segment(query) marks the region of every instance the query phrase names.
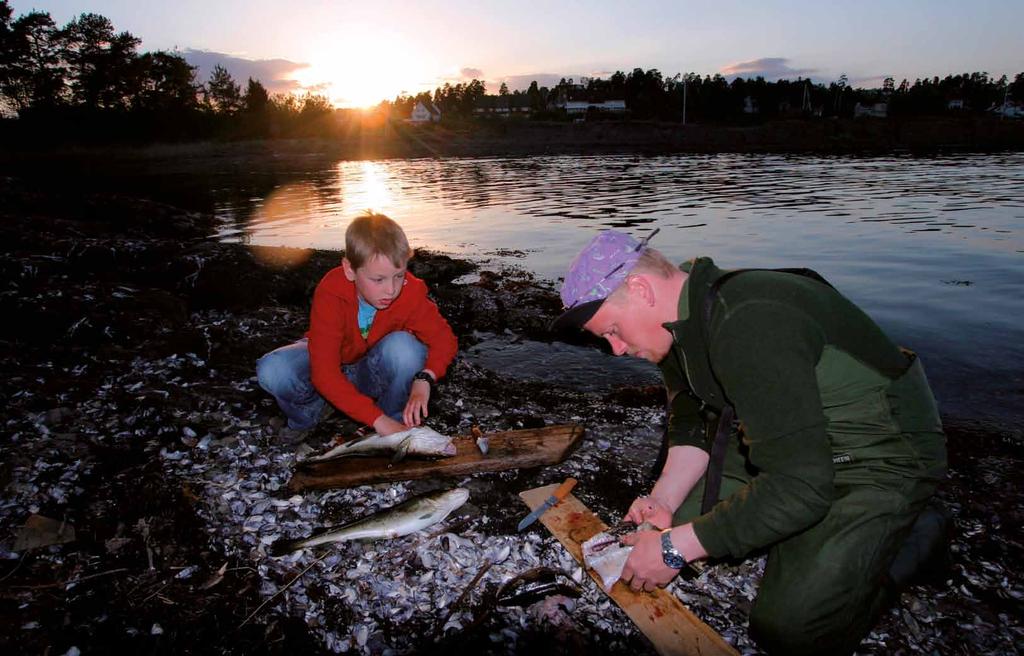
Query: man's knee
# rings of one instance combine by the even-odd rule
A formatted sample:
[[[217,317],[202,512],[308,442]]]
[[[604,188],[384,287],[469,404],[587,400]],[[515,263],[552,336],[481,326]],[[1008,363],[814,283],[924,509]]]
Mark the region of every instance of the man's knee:
[[[814,590],[808,590],[811,586],[803,586],[803,590],[792,588],[769,595],[759,594],[750,615],[750,634],[760,647],[771,654],[846,654],[853,651],[871,626],[865,614],[868,609],[858,609],[841,594],[830,595],[814,594]]]
[[[426,358],[426,347],[414,336],[410,333],[405,331],[396,331],[383,338],[380,343],[382,358],[386,365],[395,375],[406,374],[410,376],[422,369]]]
[[[822,653],[821,627],[815,625],[806,608],[802,608],[802,604],[779,603],[765,604],[759,599],[750,615],[750,634],[760,647],[771,654],[809,654]]]

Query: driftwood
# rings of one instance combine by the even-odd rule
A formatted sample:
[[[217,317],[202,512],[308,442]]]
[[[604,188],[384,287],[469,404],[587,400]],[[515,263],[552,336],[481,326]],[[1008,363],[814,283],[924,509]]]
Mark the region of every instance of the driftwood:
[[[620,581],[616,583],[608,594],[623,610],[651,642],[658,654],[667,655],[737,656],[737,652],[719,635],[687,609],[677,597],[662,589],[657,589],[654,593],[636,592]],[[540,516],[540,520],[579,563],[583,564],[582,543],[608,527],[575,496],[571,494]],[[538,507],[559,487],[555,484],[524,491],[519,495],[531,509]],[[599,576],[591,570],[586,570],[602,590]]]
[[[573,423],[533,429],[527,429],[493,433],[484,436],[489,440],[488,454],[482,454],[473,438],[456,438],[457,455],[437,460],[406,460],[393,464],[389,458],[375,457],[348,457],[330,461],[298,463],[288,485],[293,492],[314,489],[344,488],[368,484],[401,481],[431,477],[451,477],[487,472],[555,464],[564,460],[580,442],[585,432],[582,426]]]

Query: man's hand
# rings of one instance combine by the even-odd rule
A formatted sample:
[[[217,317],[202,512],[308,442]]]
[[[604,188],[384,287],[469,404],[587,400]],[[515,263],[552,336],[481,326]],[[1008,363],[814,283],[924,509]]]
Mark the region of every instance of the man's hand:
[[[661,529],[668,528],[671,524],[672,512],[667,506],[651,496],[643,496],[637,498],[631,505],[624,519],[639,525],[646,521]]]
[[[678,574],[680,570],[668,567],[663,561],[661,546],[661,534],[657,531],[641,531],[624,536],[621,540],[623,544],[630,545],[634,547],[622,571],[621,579],[635,591],[653,592],[656,587],[664,587]]]
[[[411,387],[409,398],[403,412],[403,419],[406,425],[410,427],[421,425],[422,421],[428,416],[428,404],[430,396],[431,388],[430,384],[423,380],[414,380]]]
[[[382,414],[378,419],[374,421],[373,426],[378,435],[385,436],[397,432],[407,430],[407,426],[393,419],[387,415]]]

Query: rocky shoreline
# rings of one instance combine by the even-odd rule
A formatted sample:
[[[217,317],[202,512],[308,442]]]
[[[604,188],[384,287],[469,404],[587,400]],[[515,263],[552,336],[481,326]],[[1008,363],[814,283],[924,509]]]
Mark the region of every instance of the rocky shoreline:
[[[650,464],[659,443],[662,395],[658,388],[636,387],[598,393],[508,378],[459,358],[432,409],[431,424],[442,432],[465,433],[473,423],[488,431],[574,421],[586,423],[589,434],[578,453],[554,468],[293,496],[284,489],[296,452],[270,439],[276,408],[255,383],[253,366],[257,356],[303,333],[313,287],[338,258],[337,252],[258,249],[209,241],[213,219],[163,204],[115,195],[57,191],[6,178],[0,182],[4,284],[0,302],[5,318],[0,346],[10,371],[0,382],[6,404],[0,473],[0,646],[13,653],[141,652],[425,652],[467,646],[495,653],[539,651],[566,644],[592,652],[646,653],[650,648],[628,620],[583,577],[545,530],[516,534],[513,526],[523,511],[516,492],[574,475],[582,482],[575,493],[607,520],[650,486]],[[1023,641],[1024,583],[1014,564],[1023,556],[1019,449],[999,435],[973,428],[967,420],[948,418],[952,473],[941,494],[957,519],[953,567],[947,586],[911,588],[861,648],[863,653],[1013,653]],[[550,342],[545,326],[559,308],[554,289],[525,272],[419,252],[411,268],[427,281],[465,348],[492,334]],[[272,540],[364,514],[420,491],[457,483],[472,490],[467,511],[426,536],[271,559],[264,549]],[[478,627],[468,629],[488,590],[523,569],[541,564],[556,567],[583,583],[566,639],[552,643],[553,628],[524,608],[497,613]],[[762,563],[757,559],[717,565],[671,588],[700,616],[744,652],[757,652],[746,636],[745,619]],[[74,529],[74,541],[15,550],[22,526],[37,515]],[[352,426],[336,418],[316,430],[308,443],[316,449]],[[493,564],[461,607],[457,598],[487,561]]]
[[[139,162],[156,163],[170,171],[167,160],[176,160],[177,166],[188,167],[194,158],[212,158],[226,166],[288,167],[290,162],[320,157],[326,160],[434,157],[515,157],[557,155],[639,155],[753,153],[841,155],[858,154],[912,154],[1017,151],[1024,149],[1024,121],[987,116],[870,119],[777,119],[734,124],[660,122],[656,121],[593,121],[580,123],[504,120],[446,123],[415,126],[397,122],[378,127],[354,126],[335,136],[142,144],[97,144],[84,139],[81,143],[44,145],[43,135],[20,134],[12,125],[0,139],[0,168],[21,171],[20,176],[34,170],[48,172],[55,162],[93,172],[97,158],[107,167],[118,163],[128,171]]]

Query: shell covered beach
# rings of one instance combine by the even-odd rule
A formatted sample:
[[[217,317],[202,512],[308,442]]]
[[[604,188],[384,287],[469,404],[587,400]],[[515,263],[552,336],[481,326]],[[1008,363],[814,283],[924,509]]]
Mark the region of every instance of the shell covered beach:
[[[475,424],[486,432],[576,422],[588,429],[581,447],[561,464],[544,468],[295,494],[286,487],[297,458],[356,428],[335,414],[298,447],[273,442],[278,410],[256,383],[253,363],[261,354],[303,334],[313,288],[340,254],[211,242],[212,216],[120,195],[61,191],[14,179],[0,181],[4,324],[0,344],[7,367],[0,384],[5,404],[0,450],[0,645],[9,653],[151,652],[156,653],[422,653],[460,648],[493,653],[651,653],[650,644],[539,523],[518,534],[515,524],[527,511],[517,493],[572,476],[580,481],[573,493],[610,524],[618,519],[633,498],[649,490],[663,423],[663,392],[641,376],[616,386],[582,386],[552,378],[518,377],[471,356],[457,358],[431,409],[430,426],[444,434],[468,435]],[[947,417],[951,473],[939,494],[956,518],[952,569],[942,584],[909,588],[862,645],[858,653],[1019,654],[1024,581],[1016,565],[1024,555],[1018,473],[1022,458],[1016,434],[959,417]],[[560,306],[553,286],[487,251],[461,261],[420,251],[410,268],[427,281],[466,353],[489,343],[551,344],[546,326]],[[416,494],[456,486],[470,489],[469,502],[442,523],[413,535],[388,541],[331,545],[272,559],[269,545],[376,512]],[[758,558],[717,564],[670,585],[670,591],[742,653],[759,653],[746,634],[746,618],[764,562]],[[495,608],[488,602],[499,584],[537,565],[561,571],[581,592],[563,605]],[[597,344],[582,337],[570,347],[599,353]]]

